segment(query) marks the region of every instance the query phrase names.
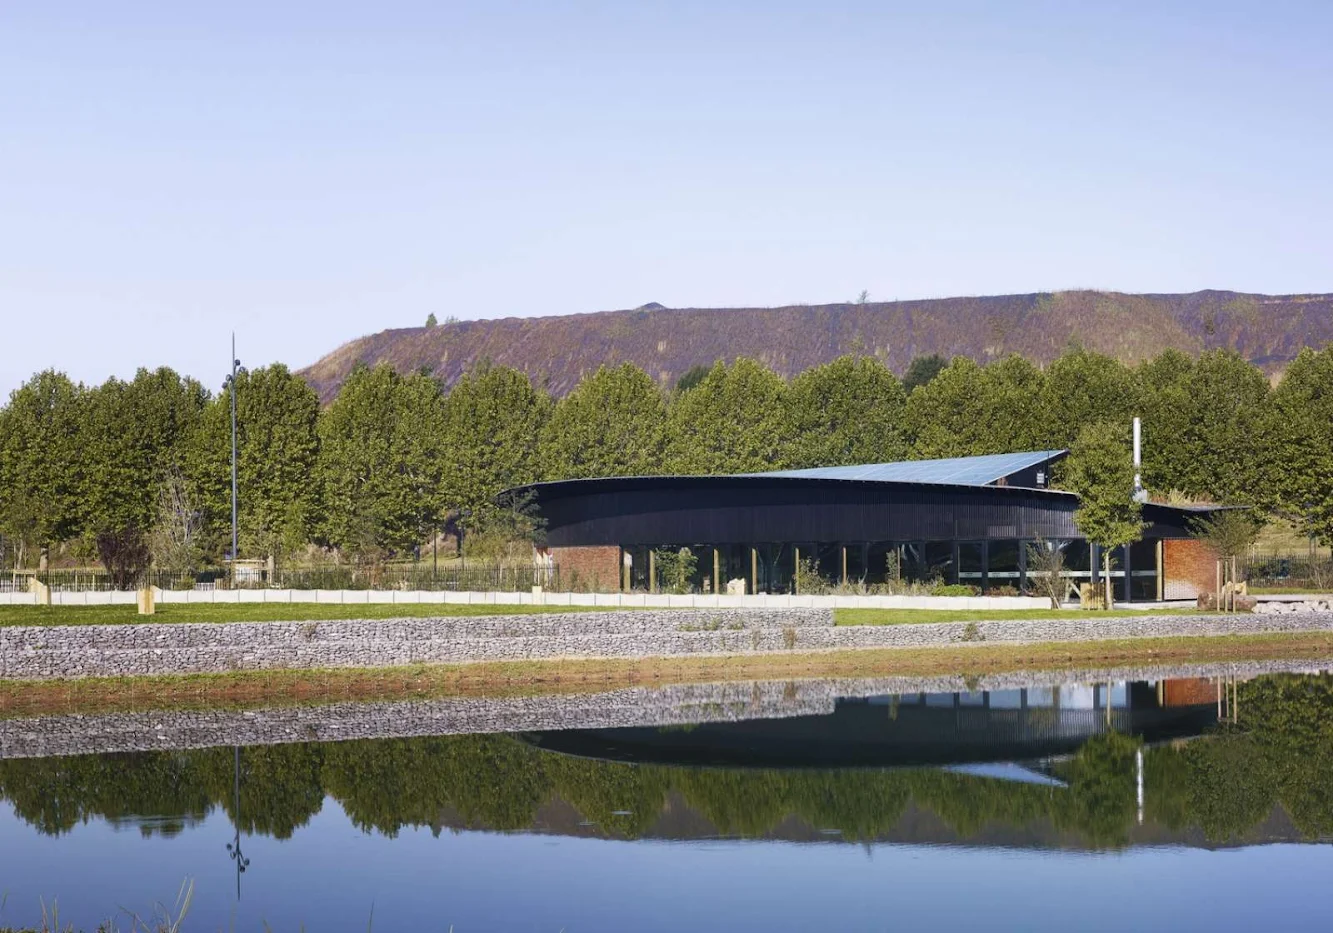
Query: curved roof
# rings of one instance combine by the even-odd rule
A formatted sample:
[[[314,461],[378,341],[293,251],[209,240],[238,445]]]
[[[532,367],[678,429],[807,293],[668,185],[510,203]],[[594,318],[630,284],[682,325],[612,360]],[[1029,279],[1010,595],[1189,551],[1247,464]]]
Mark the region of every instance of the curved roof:
[[[846,480],[979,486],[988,486],[1008,477],[1065,455],[1066,449],[1049,450],[927,460],[906,461],[872,464],[771,471],[740,475],[755,476]]]

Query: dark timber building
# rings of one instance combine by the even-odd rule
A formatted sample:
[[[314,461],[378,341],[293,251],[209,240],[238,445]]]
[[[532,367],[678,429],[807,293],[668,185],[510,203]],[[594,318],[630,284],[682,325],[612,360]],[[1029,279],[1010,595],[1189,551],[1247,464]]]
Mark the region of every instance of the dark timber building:
[[[653,551],[691,548],[697,559],[694,588],[703,592],[724,592],[728,581],[744,579],[746,593],[792,593],[797,562],[816,561],[821,577],[837,582],[881,584],[890,578],[968,584],[988,593],[1006,587],[1021,591],[1026,585],[1026,545],[1038,539],[1063,548],[1071,585],[1096,580],[1101,557],[1074,525],[1078,496],[1048,487],[1051,466],[1068,452],[1053,450],[962,458],[712,476],[615,477],[538,483],[528,487],[546,524],[548,556],[568,584],[571,576],[598,589],[653,589]],[[1192,598],[1209,587],[1213,562],[1191,535],[1191,522],[1200,510],[1148,503],[1142,513],[1147,526],[1142,541],[1112,554],[1112,577],[1117,600]]]

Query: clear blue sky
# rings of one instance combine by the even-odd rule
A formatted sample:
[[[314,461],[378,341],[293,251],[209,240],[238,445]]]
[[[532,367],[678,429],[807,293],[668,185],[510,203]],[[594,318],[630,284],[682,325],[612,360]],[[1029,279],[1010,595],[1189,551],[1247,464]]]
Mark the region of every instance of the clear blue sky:
[[[48,365],[90,382],[164,362],[218,385],[234,325],[247,363],[307,364],[350,337],[426,319],[573,313],[661,302],[673,307],[845,301],[864,289],[881,299],[1095,287],[1133,291],[1182,291],[1208,287],[1284,293],[1333,290],[1333,3],[648,3],[230,2],[226,3],[10,2],[0,6],[0,392]]]

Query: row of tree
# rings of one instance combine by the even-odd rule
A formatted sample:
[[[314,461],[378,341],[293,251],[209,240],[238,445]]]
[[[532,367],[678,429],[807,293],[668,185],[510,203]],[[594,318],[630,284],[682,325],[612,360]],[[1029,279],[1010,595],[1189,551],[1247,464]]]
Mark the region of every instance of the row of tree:
[[[743,358],[696,373],[668,392],[633,364],[599,368],[558,402],[517,370],[482,364],[446,391],[428,373],[399,374],[387,366],[356,369],[325,410],[308,384],[280,364],[244,373],[215,396],[193,380],[164,368],[86,388],[51,370],[34,375],[0,410],[0,529],[16,558],[32,563],[49,546],[72,541],[116,570],[147,562],[173,568],[222,557],[230,525],[230,404],[235,390],[238,418],[241,555],[259,557],[291,553],[312,543],[372,559],[407,552],[441,529],[476,533],[504,518],[496,496],[508,487],[536,480],[661,473],[727,473],[1070,447],[1090,428],[1102,451],[1127,464],[1127,422],[1137,413],[1145,423],[1144,481],[1155,493],[1254,505],[1287,513],[1327,543],[1333,540],[1333,349],[1302,351],[1275,388],[1258,368],[1231,352],[1213,351],[1194,359],[1172,350],[1134,367],[1085,350],[1073,350],[1043,369],[1016,355],[983,366],[968,358],[914,366],[911,390],[873,356],[846,356],[786,381],[758,361]]]

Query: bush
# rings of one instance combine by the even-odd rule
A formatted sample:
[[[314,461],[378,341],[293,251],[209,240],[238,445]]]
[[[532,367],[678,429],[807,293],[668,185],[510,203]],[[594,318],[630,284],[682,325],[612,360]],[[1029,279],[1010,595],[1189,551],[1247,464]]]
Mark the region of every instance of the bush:
[[[987,595],[994,596],[1017,596],[1021,595],[1018,589],[1011,585],[1002,585],[1000,586],[993,586],[988,589]]]
[[[980,589],[974,586],[961,584],[945,584],[941,582],[937,582],[930,587],[929,595],[936,596],[975,596],[980,595]]]

